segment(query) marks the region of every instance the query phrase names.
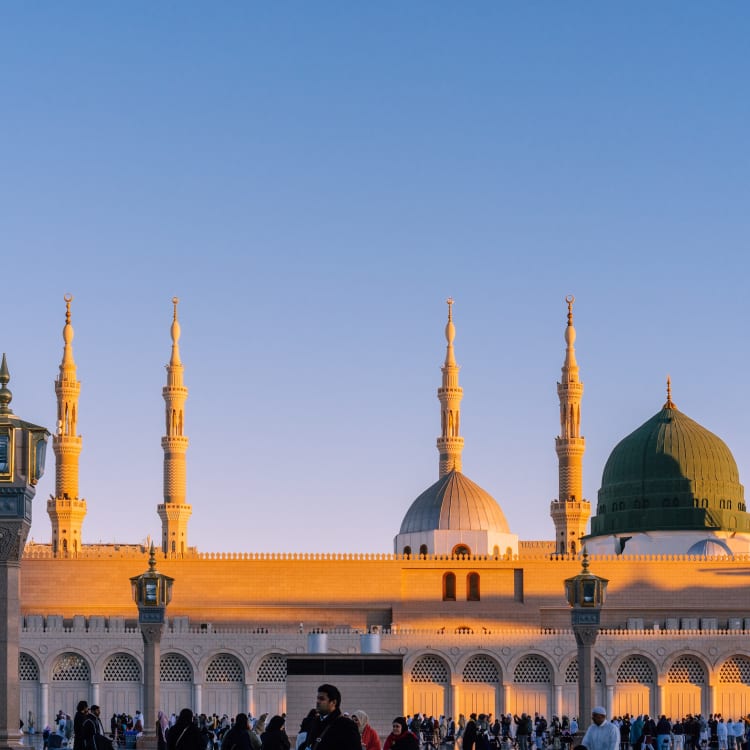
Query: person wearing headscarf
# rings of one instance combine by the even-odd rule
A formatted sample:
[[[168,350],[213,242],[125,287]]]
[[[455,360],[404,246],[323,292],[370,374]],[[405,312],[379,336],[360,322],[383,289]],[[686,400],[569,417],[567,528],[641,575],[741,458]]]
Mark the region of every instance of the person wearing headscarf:
[[[234,724],[224,733],[221,743],[221,750],[252,750],[249,720],[247,714],[243,713],[238,713],[235,718]]]
[[[408,730],[406,720],[402,715],[394,719],[392,725],[392,732],[390,733],[383,746],[383,750],[419,750],[419,740],[415,734]]]
[[[163,711],[159,710],[156,725],[157,746],[157,750],[167,750],[166,734],[169,727],[169,719]]]
[[[187,708],[183,708],[180,712],[179,716],[176,722],[167,732],[167,750],[204,750],[204,743],[199,729],[193,719],[193,713],[191,709]]]
[[[363,750],[381,750],[381,744],[380,739],[377,733],[369,723],[369,717],[363,710],[357,710],[352,713],[351,717],[359,729]]]
[[[261,736],[262,750],[290,750],[290,742],[285,730],[285,720],[282,716],[274,715],[268,723],[266,730]]]

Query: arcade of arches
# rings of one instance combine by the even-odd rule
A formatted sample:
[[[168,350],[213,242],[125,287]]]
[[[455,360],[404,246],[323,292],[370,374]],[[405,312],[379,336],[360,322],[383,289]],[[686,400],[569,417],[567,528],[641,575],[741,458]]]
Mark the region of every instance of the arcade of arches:
[[[489,653],[460,654],[456,660],[425,652],[404,657],[404,712],[438,716],[465,713],[538,712],[544,715],[577,715],[577,658],[568,658],[557,667],[549,657],[533,652],[502,660]],[[725,716],[750,714],[750,658],[740,654],[729,655],[712,669],[699,654],[676,655],[661,673],[655,662],[645,655],[635,653],[621,657],[607,669],[599,658],[595,662],[595,701],[608,706],[612,714],[664,713],[673,717],[719,711]],[[202,658],[167,650],[160,659],[162,708],[170,713],[189,705],[200,711],[232,715],[242,711],[278,713],[286,710],[286,654],[268,653],[245,659],[231,653],[202,654]],[[32,715],[45,723],[61,708],[69,711],[72,696],[85,696],[101,706],[104,715],[122,711],[134,712],[143,702],[141,657],[120,650],[96,661],[79,652],[65,651],[48,660],[49,670],[29,653],[22,650],[19,661],[22,716]]]

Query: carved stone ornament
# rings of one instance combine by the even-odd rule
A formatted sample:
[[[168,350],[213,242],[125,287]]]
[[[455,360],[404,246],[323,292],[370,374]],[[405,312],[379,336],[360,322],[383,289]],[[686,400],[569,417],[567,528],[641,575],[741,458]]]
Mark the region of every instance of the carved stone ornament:
[[[161,625],[141,625],[140,629],[143,641],[147,645],[159,643],[161,641],[163,626]]]
[[[3,521],[0,525],[0,561],[7,561],[20,562],[23,550],[29,530],[29,524],[23,522]]]
[[[598,635],[599,629],[598,627],[585,627],[579,626],[574,628],[574,632],[577,644],[583,646],[593,646],[596,641]]]

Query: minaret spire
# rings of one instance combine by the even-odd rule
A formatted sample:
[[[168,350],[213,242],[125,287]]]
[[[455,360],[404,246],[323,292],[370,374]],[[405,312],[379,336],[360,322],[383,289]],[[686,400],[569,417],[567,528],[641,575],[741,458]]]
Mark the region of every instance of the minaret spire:
[[[179,342],[181,332],[178,316],[178,298],[173,297],[173,319],[170,331],[172,342],[170,362],[167,366],[167,382],[162,391],[166,409],[166,433],[161,442],[164,453],[163,496],[165,501],[157,507],[157,511],[162,521],[162,550],[166,556],[184,555],[187,551],[187,525],[192,512],[192,507],[186,503],[186,452],[190,441],[184,434],[184,409],[189,390],[184,386],[183,377],[184,368],[180,359]]]
[[[665,409],[678,409],[672,400],[672,394],[671,377],[667,374],[667,399],[663,407]]]
[[[456,363],[453,345],[455,337],[455,326],[453,322],[452,307],[455,301],[448,297],[448,319],[445,329],[445,335],[447,343],[445,361],[442,367],[442,384],[437,393],[441,406],[441,435],[437,441],[437,447],[440,455],[439,464],[439,477],[443,477],[450,472],[462,470],[462,453],[464,441],[459,433],[460,423],[460,405],[463,395],[463,391],[458,382],[459,367]]]
[[[573,320],[573,305],[575,298],[569,294],[565,299],[568,309],[565,333],[566,351],[561,380],[557,385],[560,408],[561,431],[555,442],[559,471],[559,490],[558,499],[551,502],[551,515],[556,529],[556,549],[558,553],[577,553],[590,513],[590,504],[583,498],[582,477],[582,461],[585,450],[585,441],[580,432],[581,403],[583,392],[583,384],[580,380],[575,351],[576,332]]]
[[[57,556],[76,555],[82,545],[81,530],[86,513],[86,501],[79,497],[79,458],[82,447],[82,439],[77,433],[77,418],[81,383],[77,378],[77,370],[72,347],[74,331],[71,321],[71,304],[74,296],[67,294],[63,297],[66,304],[65,324],[62,333],[64,344],[63,354],[55,387],[57,399],[57,426],[53,441],[53,448],[56,458],[56,494],[47,501],[47,512],[51,519],[53,554]]]
[[[5,353],[3,353],[0,365],[0,415],[11,415],[12,411],[10,408],[10,404],[12,400],[12,393],[7,385],[10,381],[10,376]]]

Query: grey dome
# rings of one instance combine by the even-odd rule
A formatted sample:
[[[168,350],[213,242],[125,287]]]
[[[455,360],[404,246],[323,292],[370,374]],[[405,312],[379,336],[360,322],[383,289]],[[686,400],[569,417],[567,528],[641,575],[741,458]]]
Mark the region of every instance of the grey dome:
[[[454,470],[442,477],[417,497],[408,510],[401,525],[400,534],[440,530],[485,531],[510,534],[508,524],[501,508],[492,496],[460,472]]]
[[[695,543],[690,547],[687,553],[688,555],[710,557],[716,557],[733,556],[731,549],[721,540],[713,538],[708,538]]]

